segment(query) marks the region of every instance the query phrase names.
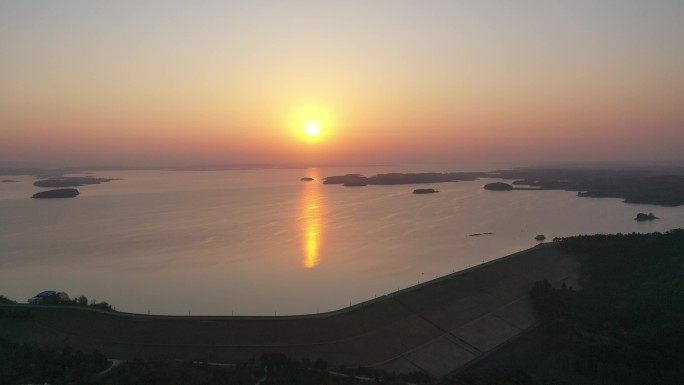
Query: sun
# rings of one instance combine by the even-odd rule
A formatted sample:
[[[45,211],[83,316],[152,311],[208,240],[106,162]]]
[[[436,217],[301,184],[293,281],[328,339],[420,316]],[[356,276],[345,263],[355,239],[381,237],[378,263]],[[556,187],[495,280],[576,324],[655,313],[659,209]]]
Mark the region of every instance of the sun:
[[[308,137],[313,138],[317,137],[321,132],[321,124],[315,121],[310,121],[305,124],[304,129],[305,133]]]
[[[302,102],[290,109],[287,119],[287,127],[293,138],[310,145],[319,145],[328,142],[334,138],[338,125],[336,114],[330,106],[319,102]]]

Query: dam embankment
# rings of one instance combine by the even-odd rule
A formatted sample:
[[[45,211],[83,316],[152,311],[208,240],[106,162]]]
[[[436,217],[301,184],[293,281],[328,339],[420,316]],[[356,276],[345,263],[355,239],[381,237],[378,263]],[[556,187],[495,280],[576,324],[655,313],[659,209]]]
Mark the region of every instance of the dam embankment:
[[[528,293],[536,280],[548,279],[555,287],[563,282],[576,287],[580,263],[578,256],[559,250],[553,243],[539,246],[338,311],[312,315],[273,317],[164,316],[106,312],[85,308],[62,306],[1,305],[0,309],[12,307],[31,310],[32,317],[27,320],[0,318],[0,337],[17,342],[27,342],[58,348],[69,346],[86,350],[96,349],[112,358],[128,359],[147,356],[213,362],[243,362],[267,352],[280,352],[299,359],[325,359],[332,368],[340,364],[349,367],[368,366],[395,372],[426,371],[436,376],[444,375],[485,357],[509,341],[534,327],[538,322]]]

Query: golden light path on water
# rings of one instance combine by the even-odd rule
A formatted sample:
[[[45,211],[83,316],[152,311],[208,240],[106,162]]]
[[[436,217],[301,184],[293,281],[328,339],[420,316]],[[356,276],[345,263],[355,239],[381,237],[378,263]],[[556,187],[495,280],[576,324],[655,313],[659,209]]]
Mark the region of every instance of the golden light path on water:
[[[310,168],[307,172],[307,177],[314,178],[315,181],[303,182],[302,191],[300,220],[303,257],[302,258],[302,265],[307,268],[315,268],[320,262],[320,251],[322,239],[323,224],[322,207],[321,182],[319,179],[318,170]]]

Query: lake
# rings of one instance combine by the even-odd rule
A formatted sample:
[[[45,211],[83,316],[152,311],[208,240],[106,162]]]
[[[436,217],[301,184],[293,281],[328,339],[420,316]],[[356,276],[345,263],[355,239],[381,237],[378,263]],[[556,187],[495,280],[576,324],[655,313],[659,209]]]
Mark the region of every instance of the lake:
[[[382,172],[423,171],[490,171],[497,167],[439,166],[383,166],[316,169],[266,169],[211,171],[100,171],[93,175],[123,179],[102,184],[78,187],[82,194],[75,199],[33,200],[31,194],[43,190],[31,185],[36,179],[30,176],[10,177],[19,183],[0,183],[0,294],[21,302],[43,290],[65,291],[73,297],[82,294],[99,301],[107,301],[121,311],[158,314],[197,315],[284,315],[322,312],[339,309],[536,245],[535,234],[545,234],[548,240],[557,236],[603,233],[664,231],[684,225],[684,206],[671,208],[621,203],[620,199],[579,198],[573,191],[484,191],[483,186],[494,179],[428,185],[441,192],[416,196],[412,191],[425,185],[347,187],[321,184],[321,177],[359,172],[369,176]],[[643,223],[632,220],[638,212],[652,212],[661,219]],[[301,177],[314,177],[317,181],[301,182]],[[491,235],[469,236],[487,232]]]

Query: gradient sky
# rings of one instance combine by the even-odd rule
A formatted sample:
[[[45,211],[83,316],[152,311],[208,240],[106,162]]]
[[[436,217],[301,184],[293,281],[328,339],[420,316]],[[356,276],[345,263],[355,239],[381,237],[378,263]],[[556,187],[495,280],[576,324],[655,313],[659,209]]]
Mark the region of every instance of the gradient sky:
[[[1,1],[0,11],[0,165],[131,165],[227,163],[321,164],[325,163],[497,161],[508,162],[599,160],[684,160],[684,1],[550,1],[235,1]],[[306,141],[294,133],[309,119],[320,120],[326,135],[318,141]]]

